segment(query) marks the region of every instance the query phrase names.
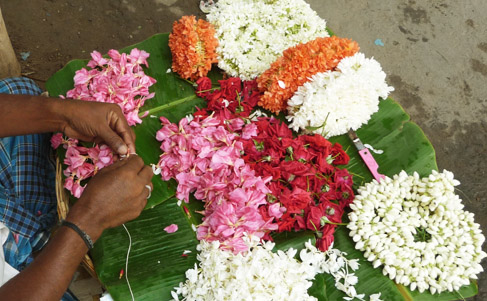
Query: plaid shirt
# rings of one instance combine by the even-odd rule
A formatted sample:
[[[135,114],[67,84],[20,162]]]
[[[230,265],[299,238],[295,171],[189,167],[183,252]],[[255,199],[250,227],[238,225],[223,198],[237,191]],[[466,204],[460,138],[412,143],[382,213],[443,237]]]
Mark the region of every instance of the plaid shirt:
[[[50,134],[30,135],[0,138],[0,221],[8,227],[11,232],[4,246],[5,260],[16,269],[21,270],[33,260],[32,252],[39,250],[45,245],[49,236],[49,230],[57,220],[55,185],[55,167],[53,159],[53,153],[49,142]],[[24,78],[8,78],[0,81],[0,94],[18,94],[39,95],[42,91],[32,80]]]

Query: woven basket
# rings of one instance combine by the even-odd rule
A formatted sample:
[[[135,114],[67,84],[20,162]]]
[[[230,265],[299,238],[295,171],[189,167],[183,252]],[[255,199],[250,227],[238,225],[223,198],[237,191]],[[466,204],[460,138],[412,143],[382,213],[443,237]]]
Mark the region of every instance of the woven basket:
[[[63,172],[62,165],[58,157],[56,160],[56,186],[57,206],[57,210],[59,219],[61,220],[65,219],[69,211],[69,196],[67,192],[63,186]],[[82,260],[82,265],[90,275],[94,278],[98,280],[98,278],[95,272],[94,265],[92,260],[87,253]]]

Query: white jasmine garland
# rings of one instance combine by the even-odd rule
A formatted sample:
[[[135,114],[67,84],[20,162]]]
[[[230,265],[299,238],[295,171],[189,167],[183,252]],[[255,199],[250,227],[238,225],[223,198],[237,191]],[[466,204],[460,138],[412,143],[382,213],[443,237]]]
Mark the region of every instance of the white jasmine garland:
[[[358,53],[353,56],[342,59],[338,65],[336,71],[331,71],[315,74],[309,81],[299,88],[294,95],[288,102],[288,110],[289,114],[286,118],[291,122],[290,127],[295,131],[304,130],[320,134],[328,138],[346,133],[350,129],[356,130],[362,125],[368,122],[372,114],[378,111],[379,98],[386,98],[393,89],[385,81],[386,76],[377,60],[365,58],[364,54]]]
[[[462,286],[470,284],[470,279],[477,279],[476,275],[482,271],[481,260],[487,256],[481,249],[485,238],[480,229],[479,224],[475,223],[473,213],[465,211],[461,200],[455,193],[454,189],[459,183],[448,170],[441,173],[435,171],[428,177],[421,179],[417,173],[411,176],[402,171],[399,175],[395,175],[392,179],[387,177],[379,183],[375,180],[359,188],[354,201],[350,206],[353,211],[349,214],[350,222],[348,226],[356,248],[365,252],[365,256],[376,268],[383,265],[383,272],[397,283],[410,286],[411,290],[417,289],[421,292],[429,289],[432,294],[457,290]]]
[[[328,37],[329,35],[326,29],[326,22],[317,15],[304,0],[220,0],[209,12],[206,19],[216,27],[216,34],[219,44],[217,51],[219,58],[218,66],[232,76],[240,77],[245,80],[252,80],[268,69],[273,62],[288,48],[298,44],[310,41],[318,37]]]
[[[317,273],[329,273],[335,277],[337,288],[343,291],[349,296],[346,300],[358,299],[363,300],[364,294],[358,295],[354,287],[358,280],[354,273],[348,273],[359,268],[358,260],[348,260],[341,251],[331,248],[325,253],[320,251],[309,241],[300,253],[301,262],[295,259],[297,251],[291,248],[287,252],[282,251],[272,252],[275,244],[271,242],[259,243],[258,237],[246,238],[247,243],[251,246],[249,252],[236,254],[219,248],[219,241],[207,242],[202,240],[197,247],[199,264],[186,272],[187,281],[183,282],[171,292],[173,300],[313,300],[317,298],[308,295],[307,291]],[[371,301],[379,301],[380,293],[369,296]]]

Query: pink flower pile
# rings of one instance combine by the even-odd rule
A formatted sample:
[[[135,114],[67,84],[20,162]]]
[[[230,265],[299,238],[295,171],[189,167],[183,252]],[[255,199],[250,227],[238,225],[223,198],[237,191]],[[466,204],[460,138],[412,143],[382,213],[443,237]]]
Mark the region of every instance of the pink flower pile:
[[[243,146],[234,132],[241,131],[250,137],[255,134],[255,126],[251,125],[244,126],[244,121],[238,118],[229,121],[224,125],[216,118],[209,116],[204,119],[190,121],[186,118],[180,119],[179,126],[170,122],[164,117],[160,117],[163,127],[157,132],[156,139],[162,142],[161,147],[163,153],[158,164],[163,181],[174,177],[178,182],[176,197],[189,203],[189,194],[193,193],[196,198],[205,202],[205,206],[203,222],[197,229],[197,239],[209,241],[219,240],[223,248],[237,253],[247,251],[248,247],[243,240],[245,232],[248,236],[268,237],[268,232],[279,229],[274,220],[283,214],[279,204],[270,207],[267,214],[270,218],[265,219],[259,211],[258,207],[267,203],[266,196],[270,191],[265,184],[271,180],[270,176],[264,179],[255,175],[254,171],[247,165],[241,157]]]
[[[94,51],[90,54],[92,58],[87,65],[90,69],[83,68],[77,71],[74,78],[74,88],[67,92],[66,97],[88,101],[92,101],[118,104],[121,108],[128,122],[131,126],[142,122],[138,115],[140,106],[143,106],[146,100],[154,97],[155,94],[149,92],[149,88],[157,81],[143,72],[142,64],[148,67],[147,59],[150,54],[144,51],[133,48],[128,56],[125,52],[121,54],[116,50],[111,50],[107,53],[111,59],[104,59],[99,52]]]
[[[81,146],[78,145],[78,140],[70,138],[64,139],[62,134],[59,133],[52,136],[51,143],[54,149],[56,149],[62,144],[66,151],[66,155],[63,163],[68,166],[64,171],[64,175],[67,177],[65,181],[64,187],[71,192],[71,194],[77,198],[79,198],[86,186],[81,183],[83,181],[93,176],[101,169],[112,164],[114,161],[114,156],[112,150],[106,145],[96,145],[90,148]]]
[[[87,65],[90,69],[83,68],[75,73],[73,89],[67,92],[66,97],[88,101],[111,103],[119,105],[130,126],[142,123],[138,115],[140,107],[142,107],[147,99],[153,98],[155,94],[149,92],[149,88],[157,81],[144,73],[142,65],[148,66],[147,58],[151,55],[143,50],[134,48],[128,55],[113,49],[108,52],[110,59],[105,59],[97,50],[91,53],[92,58]],[[82,185],[82,181],[86,180],[97,173],[97,171],[113,163],[114,153],[107,145],[95,145],[95,147],[89,148],[78,145],[78,140],[69,138],[65,140],[61,134],[55,134],[50,141],[55,150],[62,144],[66,151],[64,163],[68,167],[63,171],[66,178],[64,186],[76,198],[80,197],[86,185]]]

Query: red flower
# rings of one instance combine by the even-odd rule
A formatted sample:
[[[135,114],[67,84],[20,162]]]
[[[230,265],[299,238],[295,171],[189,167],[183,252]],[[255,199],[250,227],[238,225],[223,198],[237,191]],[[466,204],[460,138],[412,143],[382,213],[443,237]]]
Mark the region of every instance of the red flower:
[[[236,98],[241,98],[241,82],[240,78],[233,77],[226,80],[219,80],[219,82],[221,86],[221,90],[226,99],[238,103],[238,99]],[[242,100],[244,99],[239,99]]]
[[[196,89],[196,93],[199,97],[206,98],[211,92],[212,84],[211,80],[207,77],[200,77],[196,82],[197,86],[198,85]]]
[[[342,217],[344,212],[343,208],[339,205],[335,203],[328,200],[326,200],[320,204],[320,206],[323,210],[324,214],[328,219],[330,221],[334,223],[341,223],[342,221]]]
[[[295,222],[295,218],[292,217],[290,213],[287,212],[282,216],[280,221],[278,221],[278,232],[291,231]]]
[[[321,218],[324,214],[323,209],[319,206],[312,206],[310,207],[306,217],[306,225],[308,229],[314,231],[318,231],[322,228],[320,224]]]
[[[338,143],[334,144],[331,151],[332,157],[333,159],[334,157],[333,164],[336,165],[347,165],[350,159],[347,153],[343,150],[342,146]]]
[[[301,162],[297,161],[282,161],[279,166],[283,175],[284,179],[290,181],[289,179],[293,176],[315,175],[313,174],[315,173],[310,172],[310,166]]]
[[[286,188],[285,187],[280,197],[280,201],[284,206],[287,209],[287,213],[301,213],[301,211],[305,209],[312,200],[310,193],[306,191],[299,188],[294,188],[292,191]]]
[[[316,244],[319,249],[324,252],[327,251],[334,240],[334,236],[333,236],[335,229],[336,225],[327,224],[323,229],[322,237],[318,239]]]
[[[309,147],[313,149],[317,150],[321,153],[327,156],[329,154],[332,147],[332,144],[322,136],[318,134],[313,134],[315,135],[304,135],[299,137],[303,140],[304,144],[309,144]]]

